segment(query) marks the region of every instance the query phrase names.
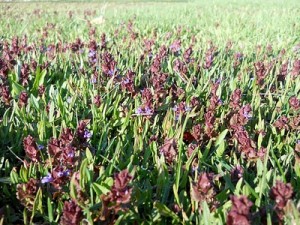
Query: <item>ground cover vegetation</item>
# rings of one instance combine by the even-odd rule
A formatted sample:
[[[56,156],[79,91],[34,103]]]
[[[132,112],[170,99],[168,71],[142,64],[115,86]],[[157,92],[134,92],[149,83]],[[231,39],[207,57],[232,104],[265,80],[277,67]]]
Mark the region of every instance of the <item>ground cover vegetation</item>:
[[[116,2],[96,3],[0,3],[0,194],[0,224],[237,224],[295,224],[299,221],[300,155],[300,12],[298,1],[219,1],[160,3],[154,2],[132,3]]]

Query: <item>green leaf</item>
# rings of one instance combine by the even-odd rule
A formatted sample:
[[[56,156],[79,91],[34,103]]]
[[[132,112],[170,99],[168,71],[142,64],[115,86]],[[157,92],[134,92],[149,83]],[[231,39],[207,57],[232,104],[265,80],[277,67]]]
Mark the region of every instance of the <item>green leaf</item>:
[[[54,111],[55,111],[54,107],[54,103],[52,100],[50,103],[49,112],[48,117],[49,115],[49,123],[55,122],[54,121]]]
[[[87,181],[88,180],[87,173],[88,159],[84,159],[81,164],[80,169],[80,185],[83,190],[85,189],[85,184]]]
[[[25,88],[16,82],[14,81],[12,81],[12,89],[11,93],[13,98],[14,98],[20,95],[21,92],[25,90]]]
[[[154,201],[154,208],[156,208],[159,212],[160,214],[164,216],[173,218],[176,222],[179,222],[180,220],[180,218],[171,210],[165,205],[156,201],[155,203]]]
[[[105,194],[105,195],[110,192],[110,189],[104,186],[105,185],[101,185],[99,184],[94,182],[93,184],[92,182],[92,186],[97,195]]]
[[[19,174],[20,174],[20,177],[23,182],[27,182],[28,180],[28,173],[27,169],[23,166],[21,166]]]
[[[208,205],[206,201],[203,201],[201,205],[202,205],[203,212],[202,213],[202,221],[203,221],[205,225],[207,225],[211,224],[210,212]]]
[[[39,103],[37,98],[33,95],[31,93],[30,98],[30,102],[32,103],[31,106],[32,104],[39,113],[40,110]]]
[[[228,129],[225,129],[218,137],[215,144],[216,150],[216,155],[219,159],[220,158],[222,157],[225,150],[225,142],[224,140],[228,132]]]
[[[23,217],[24,225],[27,225],[28,223],[28,219],[27,210],[28,209],[24,208],[23,213]]]
[[[86,148],[86,156],[87,160],[91,163],[93,160],[93,156],[90,150],[88,149],[90,148]]]
[[[75,175],[77,174],[74,173],[71,179],[70,184],[70,194],[71,198],[76,199],[76,190],[75,179]]]
[[[37,88],[44,83],[44,79],[46,74],[46,70],[43,70],[41,73],[39,66],[37,69],[35,78],[32,89],[31,91],[34,92],[39,89]]]
[[[42,190],[40,187],[37,193],[34,201],[33,208],[30,221],[31,221],[30,223],[31,225],[36,212],[40,212],[38,213],[43,214],[42,196]]]
[[[228,132],[228,129],[224,129],[226,130],[222,131],[216,140],[215,145],[216,146],[220,145],[223,141],[224,143],[224,140]]]
[[[47,201],[47,205],[48,213],[49,221],[50,223],[54,221],[53,214],[53,209],[51,200],[48,196]]]
[[[11,117],[13,115],[13,111],[12,113],[10,108],[9,108],[4,112],[3,116],[2,121],[3,126],[7,126],[8,124],[9,118],[8,120],[9,117],[9,113]]]
[[[103,183],[108,186],[111,187],[113,186],[114,180],[112,177],[107,177],[104,181]]]
[[[179,199],[178,190],[176,187],[175,183],[173,186],[173,191],[175,199],[177,203],[180,203]]]
[[[18,175],[16,171],[14,170],[12,170],[10,174],[10,180],[12,184],[16,184],[19,183]]]
[[[236,187],[234,193],[236,195],[240,195],[242,183],[243,183],[243,178],[240,178],[236,185]]]
[[[259,197],[255,191],[247,181],[243,181],[245,182],[245,186],[244,187],[248,189],[253,196],[257,199],[259,198]],[[248,194],[244,193],[242,194],[246,195]]]
[[[65,109],[62,98],[60,93],[57,94],[57,100],[56,98],[57,102],[57,105],[60,111],[62,116],[64,116]]]

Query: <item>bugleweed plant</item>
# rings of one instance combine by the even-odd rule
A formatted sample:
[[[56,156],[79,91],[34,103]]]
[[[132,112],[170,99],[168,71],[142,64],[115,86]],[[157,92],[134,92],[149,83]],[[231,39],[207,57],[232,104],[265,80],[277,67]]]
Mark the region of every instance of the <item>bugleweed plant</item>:
[[[300,14],[298,1],[228,1],[230,0],[180,3],[86,3],[0,3],[0,220],[0,224],[188,224],[297,224],[300,220],[299,210],[300,166]]]

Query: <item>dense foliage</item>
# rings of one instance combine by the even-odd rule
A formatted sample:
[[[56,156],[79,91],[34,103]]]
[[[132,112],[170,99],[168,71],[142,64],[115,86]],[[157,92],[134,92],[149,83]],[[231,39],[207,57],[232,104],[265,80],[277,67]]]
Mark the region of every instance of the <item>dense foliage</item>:
[[[300,218],[298,209],[300,181],[300,96],[300,20],[296,3],[290,2],[286,5],[266,3],[259,5],[254,3],[236,5],[232,1],[225,9],[223,3],[216,1],[213,5],[192,3],[183,4],[157,3],[138,5],[112,3],[108,5],[86,4],[57,4],[57,8],[49,3],[31,4],[1,4],[0,23],[1,30],[0,51],[0,224],[232,224],[295,224]],[[163,7],[166,15],[157,14],[156,9]],[[269,15],[278,17],[265,19]]]

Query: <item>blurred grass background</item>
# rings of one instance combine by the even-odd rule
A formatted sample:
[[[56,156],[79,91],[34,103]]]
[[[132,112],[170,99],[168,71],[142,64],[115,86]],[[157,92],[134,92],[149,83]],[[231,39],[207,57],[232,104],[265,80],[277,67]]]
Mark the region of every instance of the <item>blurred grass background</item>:
[[[232,0],[223,1],[219,0],[207,1],[140,1],[109,1],[63,1],[58,2],[54,1],[24,2],[0,3],[0,7],[6,12],[1,14],[0,18],[2,17],[0,24],[2,31],[2,35],[20,35],[25,32],[29,33],[33,31],[36,23],[57,22],[61,23],[62,27],[67,26],[70,22],[65,19],[68,11],[96,10],[96,15],[87,19],[92,20],[101,17],[106,21],[99,28],[107,29],[112,26],[117,25],[134,17],[138,23],[136,23],[137,28],[146,28],[150,26],[160,29],[172,28],[179,25],[189,27],[200,35],[203,40],[212,40],[217,43],[230,40],[239,42],[243,46],[273,43],[277,43],[278,47],[289,46],[299,41],[300,25],[300,1],[290,0],[285,1],[281,0],[253,1],[246,0],[242,1]],[[31,16],[34,9],[48,9],[43,12],[43,19],[37,22],[35,18]],[[76,13],[72,26],[81,26],[86,20],[82,15],[82,17]],[[53,14],[54,11],[63,13]],[[15,15],[8,17],[4,15]]]

